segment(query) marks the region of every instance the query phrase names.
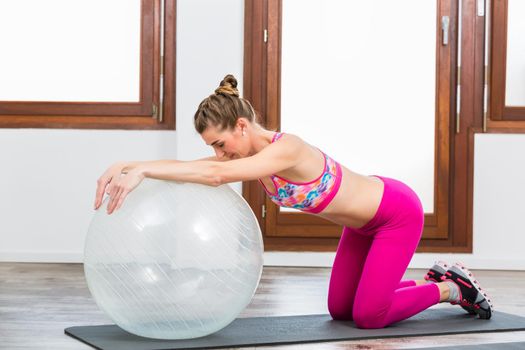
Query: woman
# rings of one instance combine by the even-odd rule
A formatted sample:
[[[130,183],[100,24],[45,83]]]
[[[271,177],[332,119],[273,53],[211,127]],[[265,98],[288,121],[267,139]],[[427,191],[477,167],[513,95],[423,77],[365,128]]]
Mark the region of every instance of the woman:
[[[320,216],[344,227],[333,266],[328,297],[328,307],[333,319],[352,320],[360,328],[380,328],[407,318],[440,302],[449,302],[463,306],[466,310],[487,319],[491,317],[491,305],[470,272],[460,266],[444,269],[443,264],[434,266],[426,276],[427,281],[401,280],[420,240],[424,217],[421,204],[416,194],[407,186],[399,181],[378,176],[364,176],[351,171],[295,135],[268,131],[256,123],[254,110],[248,101],[239,97],[236,78],[228,74],[214,93],[201,102],[195,114],[195,127],[205,142],[214,149],[216,156],[194,161],[161,160],[157,161],[116,163],[99,178],[94,208],[100,207],[105,191],[109,196],[107,211],[111,213],[120,207],[128,194],[146,177],[218,186],[225,183],[258,179],[271,199],[280,206],[291,207]]]

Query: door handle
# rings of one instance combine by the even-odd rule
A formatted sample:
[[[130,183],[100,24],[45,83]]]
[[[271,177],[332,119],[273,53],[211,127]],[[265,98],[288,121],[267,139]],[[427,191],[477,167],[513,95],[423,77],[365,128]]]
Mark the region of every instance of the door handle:
[[[449,23],[450,21],[449,16],[442,16],[441,22],[442,32],[442,44],[445,46],[447,46],[449,42]]]

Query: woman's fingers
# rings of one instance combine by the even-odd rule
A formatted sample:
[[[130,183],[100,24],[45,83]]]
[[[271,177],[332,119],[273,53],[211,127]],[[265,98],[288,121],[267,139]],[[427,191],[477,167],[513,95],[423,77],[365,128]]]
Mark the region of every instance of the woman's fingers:
[[[127,196],[130,191],[131,190],[125,189],[120,193],[119,198],[116,204],[115,210],[118,210],[121,206],[123,202]]]
[[[119,209],[122,205],[128,194],[131,192],[132,188],[128,188],[128,184],[122,183],[115,186],[114,185],[114,190],[112,194],[110,196],[110,200],[108,204],[107,209],[108,214],[110,214]]]
[[[102,202],[103,197],[106,190],[106,187],[110,179],[103,177],[102,177],[97,180],[97,185],[95,202],[94,205],[95,209],[99,208]]]
[[[121,184],[119,184],[112,186],[112,187],[109,194],[109,201],[107,207],[107,213],[110,214],[113,212],[119,200],[120,194],[122,192],[122,188]]]
[[[128,194],[141,182],[144,177],[140,173],[136,172],[130,172],[123,176],[113,177],[111,181],[104,187],[109,197],[109,200],[107,206],[107,213],[110,214],[119,209],[122,205]],[[104,191],[102,190],[101,197]]]
[[[97,181],[97,186],[94,206],[97,210],[102,203],[103,198],[105,193],[109,195],[114,187],[116,181],[118,181],[120,177],[122,169],[122,165],[120,163],[116,163],[107,169],[103,174]]]

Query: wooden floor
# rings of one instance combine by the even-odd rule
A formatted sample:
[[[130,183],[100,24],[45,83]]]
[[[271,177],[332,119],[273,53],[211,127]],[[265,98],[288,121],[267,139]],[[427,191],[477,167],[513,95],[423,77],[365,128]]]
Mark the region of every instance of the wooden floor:
[[[90,295],[84,280],[82,265],[73,264],[0,263],[0,349],[93,349],[65,335],[63,329],[71,326],[104,324],[111,323],[97,307]],[[272,268],[265,268],[260,285],[252,302],[241,316],[282,315],[290,315],[326,313],[327,286],[330,270],[323,268]],[[436,346],[525,341],[525,332],[512,332],[473,334],[352,341],[268,347],[256,347],[260,349],[402,349]],[[525,272],[493,271],[476,271],[476,276],[483,286],[491,295],[497,310],[518,314],[525,315]],[[412,270],[407,273],[406,278],[421,278],[424,271]],[[451,307],[443,304],[434,307]]]

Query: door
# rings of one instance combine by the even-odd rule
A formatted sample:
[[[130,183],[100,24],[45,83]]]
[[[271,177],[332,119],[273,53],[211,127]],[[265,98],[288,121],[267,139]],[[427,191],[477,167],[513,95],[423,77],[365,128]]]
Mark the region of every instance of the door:
[[[249,44],[244,46],[253,53],[246,62],[245,75],[260,74],[264,82],[259,89],[255,83],[245,85],[245,92],[262,115],[263,121],[268,128],[296,134],[324,151],[350,169],[363,174],[377,174],[402,180],[414,189],[421,198],[425,212],[424,239],[445,240],[450,236],[451,149],[456,105],[457,1],[414,0],[398,2],[386,0],[361,1],[355,0],[269,0],[264,2],[246,2],[246,16],[254,16],[248,26],[246,40],[263,40],[260,55]],[[290,250],[330,250],[335,247],[342,229],[322,219],[297,211],[277,207],[252,184],[247,184],[244,193],[261,220],[267,248]],[[255,15],[259,10],[261,14],[260,23],[264,29],[262,38],[253,35],[258,24]],[[263,69],[256,70],[259,63]]]

